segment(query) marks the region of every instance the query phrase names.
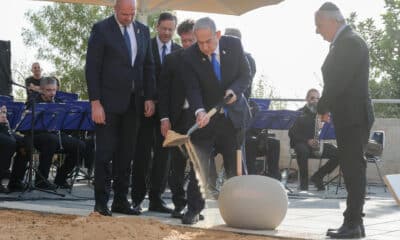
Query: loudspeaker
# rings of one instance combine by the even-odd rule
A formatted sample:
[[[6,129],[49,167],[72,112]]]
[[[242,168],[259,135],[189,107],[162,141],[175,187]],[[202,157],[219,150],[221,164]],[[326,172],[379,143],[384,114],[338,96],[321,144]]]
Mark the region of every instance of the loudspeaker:
[[[0,39],[0,95],[7,95],[11,96],[12,91],[11,66],[11,54],[10,41],[1,41]]]

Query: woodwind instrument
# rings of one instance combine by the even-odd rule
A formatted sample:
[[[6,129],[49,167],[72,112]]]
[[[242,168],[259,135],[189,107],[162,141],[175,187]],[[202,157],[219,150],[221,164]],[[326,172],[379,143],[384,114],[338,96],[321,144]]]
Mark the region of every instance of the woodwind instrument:
[[[323,145],[320,140],[321,123],[321,119],[322,117],[318,114],[316,114],[315,119],[314,136],[313,141],[314,139],[314,143],[312,147],[312,151],[314,156],[318,158],[319,158],[322,156],[323,150]]]

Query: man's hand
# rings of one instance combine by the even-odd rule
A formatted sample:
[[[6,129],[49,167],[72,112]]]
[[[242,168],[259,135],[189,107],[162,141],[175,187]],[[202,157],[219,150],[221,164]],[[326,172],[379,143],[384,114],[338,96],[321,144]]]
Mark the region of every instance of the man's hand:
[[[154,101],[152,100],[146,100],[144,103],[144,116],[147,117],[151,117],[155,112],[155,108]]]
[[[4,105],[0,107],[0,123],[8,123],[7,114],[7,109],[5,105]]]
[[[309,139],[308,138],[307,143],[309,146],[314,148],[315,147],[318,145],[318,141],[317,141],[313,139]]]
[[[92,120],[97,124],[106,124],[105,114],[104,109],[102,105],[99,100],[93,100],[95,101],[91,101],[92,116]]]
[[[40,92],[40,86],[37,86],[31,83],[30,83],[28,87],[28,89],[36,92]]]
[[[197,113],[196,120],[197,125],[198,123],[199,128],[203,128],[204,127],[208,124],[210,119],[208,115],[203,111],[201,111]]]
[[[169,120],[170,119],[165,119],[161,120],[161,125],[160,127],[162,136],[165,138],[168,131],[169,130],[171,129],[171,124]]]
[[[324,122],[329,123],[330,121],[330,117],[329,113],[325,113],[325,114],[320,115],[321,122]]]
[[[234,90],[229,89],[227,91],[226,89],[225,96],[224,95],[225,99],[227,96],[232,95],[231,99],[227,102],[227,104],[231,104],[235,102],[237,99],[236,94],[232,91]]]

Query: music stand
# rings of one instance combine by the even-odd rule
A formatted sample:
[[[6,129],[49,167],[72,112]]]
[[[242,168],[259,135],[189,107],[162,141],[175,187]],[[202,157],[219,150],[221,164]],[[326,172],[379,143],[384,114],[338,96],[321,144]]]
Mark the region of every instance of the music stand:
[[[63,123],[62,129],[68,131],[80,131],[84,128],[87,126],[83,126],[83,123],[86,122],[86,116],[90,114],[90,110],[88,114],[88,109],[90,109],[89,102],[68,102],[69,107],[66,116]],[[81,169],[82,162],[80,162],[80,155],[79,157],[80,152],[78,147],[77,151],[78,151],[75,167],[71,174],[70,173],[71,179],[71,187],[70,192],[72,192],[72,188],[79,175],[79,174],[83,174],[83,180],[92,180],[91,173],[85,172]]]
[[[254,128],[264,129],[287,130],[293,125],[297,118],[301,113],[300,111],[282,110],[266,110],[262,111],[259,111],[255,116],[250,126]],[[291,193],[293,192],[287,185],[287,177],[282,177],[284,187]],[[288,175],[287,170],[283,175]],[[265,162],[264,163],[264,169],[266,169]]]
[[[47,127],[51,130],[57,130],[60,126],[60,120],[55,119],[61,119],[63,116],[46,109],[54,108],[54,104],[52,108],[52,103],[36,104],[35,98],[38,95],[34,94],[30,94],[29,102],[31,110],[26,112],[20,122],[16,127],[16,130],[23,132],[30,132],[30,142],[28,147],[30,152],[29,157],[28,178],[26,184],[26,188],[19,196],[20,199],[26,192],[30,192],[36,190],[60,196],[65,197],[65,194],[57,193],[59,192],[38,188],[33,183],[33,173],[35,173],[35,177],[39,176],[42,180],[48,182],[33,165],[34,136],[35,130],[48,130]],[[50,119],[44,119],[44,116],[50,116]]]
[[[12,101],[2,102],[0,100],[0,106],[5,105],[7,109],[7,120],[8,118],[10,128],[14,130],[15,129],[17,124],[21,119],[21,117],[25,107],[25,104],[21,102],[10,102]]]

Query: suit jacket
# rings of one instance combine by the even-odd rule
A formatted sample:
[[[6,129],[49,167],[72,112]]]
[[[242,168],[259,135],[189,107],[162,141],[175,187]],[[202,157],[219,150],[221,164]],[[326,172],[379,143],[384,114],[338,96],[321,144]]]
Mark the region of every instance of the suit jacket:
[[[158,92],[159,94],[159,112],[160,118],[169,118],[170,121],[173,127],[180,117],[182,112],[182,108],[186,97],[185,87],[185,83],[182,74],[183,64],[182,55],[184,50],[180,49],[166,56],[163,65],[159,78]]]
[[[368,85],[369,75],[369,50],[364,40],[359,36],[348,26],[343,30],[333,44],[323,64],[322,69],[324,84],[323,92],[318,104],[318,113],[322,113],[331,112],[333,122],[336,128],[347,127],[357,125],[366,126],[370,129],[374,121],[374,115],[371,102]]]
[[[250,69],[250,79],[248,87],[245,91],[244,94],[247,99],[251,96],[252,89],[252,85],[254,77],[256,73],[256,64],[254,59],[251,55],[250,53],[245,52],[245,56],[248,62]]]
[[[161,62],[159,49],[158,48],[157,41],[156,37],[155,37],[151,39],[152,48],[152,52],[155,64],[155,68],[156,84],[158,84],[158,78],[160,74],[162,65]],[[177,44],[172,41],[171,48],[171,53],[182,48],[181,46]]]
[[[122,34],[114,16],[111,16],[95,24],[94,24],[88,43],[85,72],[90,100],[100,100],[106,112],[121,113],[126,111],[130,103],[130,99],[132,92],[132,82],[134,82],[134,92],[136,97],[144,96],[145,99],[153,99],[155,90],[154,65],[154,61],[152,55],[149,30],[146,26],[136,21],[133,22],[134,30],[137,43],[137,53],[134,65],[132,66],[127,47]],[[138,104],[137,108],[139,112],[143,107]]]
[[[308,140],[314,138],[315,131],[315,121],[316,113],[314,113],[307,107],[305,106],[297,110],[302,112],[301,114],[290,128],[288,132],[288,134],[290,138],[290,145],[292,148],[298,143],[307,143]]]
[[[207,111],[222,101],[227,89],[233,90],[237,97],[237,101],[227,106],[228,116],[232,121],[235,128],[240,128],[247,127],[250,116],[249,108],[246,100],[243,95],[249,84],[250,74],[249,65],[245,57],[240,40],[236,38],[226,36],[222,36],[219,42],[221,77],[221,84],[215,74],[211,63],[207,56],[200,51],[198,44],[194,44],[183,52],[183,56],[184,62],[183,73],[188,98],[191,109],[195,111],[200,108],[205,108]]]

